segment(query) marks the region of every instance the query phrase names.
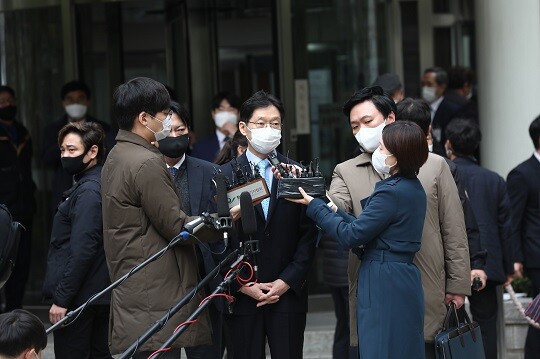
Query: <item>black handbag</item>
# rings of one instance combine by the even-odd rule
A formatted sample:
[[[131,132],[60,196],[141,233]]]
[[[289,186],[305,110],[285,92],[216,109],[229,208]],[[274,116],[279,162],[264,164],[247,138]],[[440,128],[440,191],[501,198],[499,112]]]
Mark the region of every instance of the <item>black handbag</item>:
[[[471,321],[463,306],[458,311],[453,303],[449,307],[445,319],[442,330],[436,335],[435,339],[436,359],[485,359],[482,337],[479,324]],[[457,312],[461,313],[464,320],[460,320],[460,316]]]

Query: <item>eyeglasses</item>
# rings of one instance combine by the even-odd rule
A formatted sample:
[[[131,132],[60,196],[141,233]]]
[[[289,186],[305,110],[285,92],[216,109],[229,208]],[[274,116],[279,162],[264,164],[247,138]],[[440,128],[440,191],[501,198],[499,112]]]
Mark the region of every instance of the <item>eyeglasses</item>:
[[[248,121],[248,123],[254,124],[255,128],[263,128],[269,126],[274,129],[281,129],[281,122],[273,121],[272,122],[256,121],[257,122]]]
[[[148,113],[147,114],[154,119],[162,123],[164,123],[169,120],[172,116],[173,112],[173,110],[169,110],[169,111],[165,119],[161,120],[156,117],[153,116]]]

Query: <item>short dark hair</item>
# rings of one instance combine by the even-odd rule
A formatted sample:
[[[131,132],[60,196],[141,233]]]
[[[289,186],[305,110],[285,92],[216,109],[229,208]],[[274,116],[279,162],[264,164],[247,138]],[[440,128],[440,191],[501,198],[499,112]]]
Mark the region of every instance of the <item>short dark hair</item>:
[[[1,85],[3,86],[0,86],[0,93],[4,92],[8,92],[14,99],[16,97],[14,89],[9,86],[5,85]]]
[[[234,135],[230,140],[226,141],[223,147],[220,151],[216,157],[214,161],[215,164],[221,165],[226,163],[237,157],[238,149],[239,145],[240,146],[248,148],[248,141],[246,136],[241,133],[241,131],[237,131]]]
[[[211,103],[211,111],[215,110],[219,108],[222,101],[225,100],[230,104],[230,106],[238,110],[239,109],[241,105],[241,101],[239,97],[235,94],[230,92],[224,91],[218,93],[212,98]]]
[[[389,97],[380,86],[369,86],[371,87],[366,87],[361,90],[355,92],[347,102],[343,106],[343,112],[348,119],[350,119],[350,113],[353,107],[357,105],[366,101],[371,101],[380,113],[386,118],[393,112],[395,115],[396,111],[396,107],[395,103],[392,98]]]
[[[447,85],[448,83],[448,75],[446,71],[442,68],[440,67],[433,67],[426,69],[424,72],[424,74],[432,72],[436,75],[435,79],[438,85]]]
[[[406,98],[397,104],[396,121],[408,121],[416,123],[422,130],[427,137],[429,131],[429,127],[431,123],[431,111],[429,105],[422,99],[418,99]]]
[[[188,129],[191,128],[191,119],[190,114],[186,107],[179,103],[175,101],[171,101],[169,108],[180,117],[180,118],[188,128]]]
[[[25,350],[34,349],[38,352],[43,350],[47,344],[47,337],[44,325],[37,316],[25,310],[17,309],[7,313],[0,314],[0,356],[16,357],[22,354]]]
[[[452,146],[452,152],[458,156],[472,156],[477,148],[481,140],[481,131],[475,121],[469,119],[457,118],[449,122],[444,133]]]
[[[60,94],[61,94],[61,99],[64,100],[66,96],[69,92],[77,91],[79,90],[84,92],[88,100],[89,99],[91,98],[91,92],[89,88],[84,82],[75,80],[67,83],[62,86]]]
[[[133,128],[135,119],[140,112],[145,112],[153,116],[158,112],[168,108],[170,103],[170,97],[168,92],[164,85],[159,82],[149,78],[143,77],[138,77],[118,86],[113,95],[113,113],[118,123],[119,128],[125,130],[129,131]]]
[[[58,138],[58,143],[60,147],[64,139],[68,134],[73,133],[80,136],[85,150],[86,152],[94,145],[98,146],[97,163],[102,164],[105,158],[105,151],[104,144],[105,134],[103,128],[99,123],[95,122],[78,121],[76,122],[71,122],[67,124],[59,131]]]
[[[240,116],[241,120],[247,123],[252,116],[254,111],[260,108],[265,108],[270,106],[274,106],[278,109],[282,122],[284,119],[285,113],[283,105],[281,101],[273,95],[261,90],[252,95],[252,96],[243,103],[240,109]]]
[[[458,89],[462,88],[467,83],[470,85],[472,85],[474,81],[474,73],[471,68],[462,66],[454,66],[448,70],[448,89]]]
[[[398,75],[393,73],[385,73],[378,76],[372,85],[375,86],[380,86],[388,95],[392,96],[398,91],[402,89],[402,85],[400,79]]]
[[[417,175],[419,170],[426,161],[428,156],[428,148],[425,135],[419,126],[415,123],[407,121],[398,121],[390,124],[384,127],[382,134],[382,139],[386,148],[397,159],[398,170],[400,174],[406,177],[413,177]]]
[[[531,124],[529,128],[529,133],[534,145],[535,149],[539,149],[540,147],[539,139],[540,137],[540,114]]]

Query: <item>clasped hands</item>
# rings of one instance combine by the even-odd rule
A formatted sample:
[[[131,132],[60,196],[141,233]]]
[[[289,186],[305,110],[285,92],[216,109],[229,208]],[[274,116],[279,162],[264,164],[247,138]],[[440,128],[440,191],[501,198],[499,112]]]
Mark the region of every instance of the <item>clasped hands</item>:
[[[255,283],[251,285],[246,285],[241,287],[240,291],[258,301],[257,308],[268,304],[273,304],[280,300],[279,299],[290,287],[287,283],[280,279],[267,283]]]

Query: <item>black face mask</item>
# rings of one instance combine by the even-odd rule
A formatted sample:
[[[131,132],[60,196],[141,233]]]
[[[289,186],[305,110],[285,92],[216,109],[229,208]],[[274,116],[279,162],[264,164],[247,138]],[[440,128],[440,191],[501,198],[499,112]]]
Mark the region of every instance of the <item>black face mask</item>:
[[[62,157],[61,160],[62,166],[66,172],[67,172],[71,175],[75,175],[84,171],[88,166],[90,162],[86,163],[83,162],[83,159],[86,154],[86,152],[76,157]]]
[[[17,110],[17,106],[9,105],[11,106],[3,107],[5,108],[0,108],[0,119],[6,120],[9,121],[13,120],[15,118]]]
[[[159,151],[166,156],[170,158],[178,158],[182,157],[185,153],[188,147],[189,142],[189,138],[188,134],[187,134],[176,137],[167,137],[163,139],[158,141],[159,145]]]

